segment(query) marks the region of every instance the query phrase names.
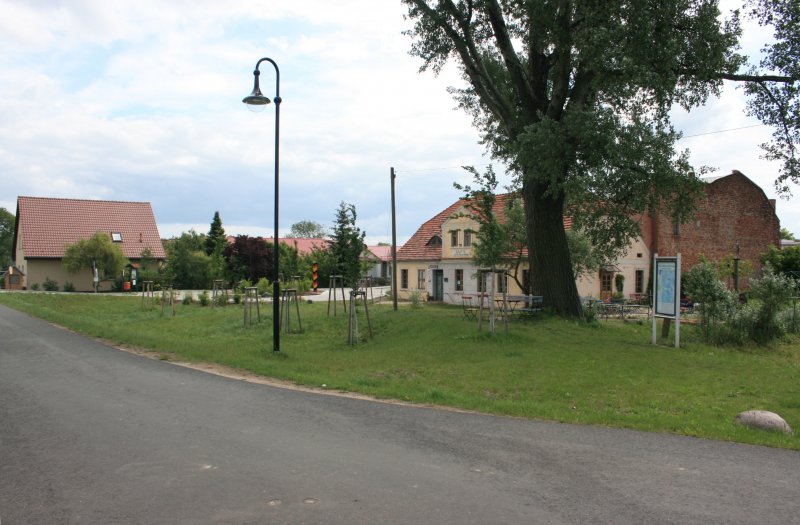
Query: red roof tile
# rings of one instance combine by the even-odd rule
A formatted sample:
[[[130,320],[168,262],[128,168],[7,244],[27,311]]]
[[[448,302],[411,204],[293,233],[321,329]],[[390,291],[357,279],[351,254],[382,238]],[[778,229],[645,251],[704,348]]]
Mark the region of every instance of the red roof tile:
[[[367,248],[374,256],[382,261],[387,261],[391,260],[391,246],[381,245],[377,245],[375,246],[368,246]]]
[[[17,227],[14,236],[21,235],[22,247],[26,258],[62,258],[67,247],[79,240],[89,238],[98,231],[109,235],[113,232],[121,234],[122,242],[118,243],[126,258],[138,259],[143,249],[149,247],[155,259],[162,259],[166,257],[150,203],[140,202],[107,201],[19,196],[17,206]]]

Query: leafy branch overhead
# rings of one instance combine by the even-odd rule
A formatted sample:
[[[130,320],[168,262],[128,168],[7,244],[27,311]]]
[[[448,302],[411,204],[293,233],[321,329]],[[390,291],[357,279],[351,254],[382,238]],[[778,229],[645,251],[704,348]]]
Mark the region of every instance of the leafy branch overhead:
[[[572,273],[563,219],[567,213],[595,245],[609,246],[619,252],[638,234],[637,217],[646,212],[666,212],[680,222],[692,213],[693,200],[703,188],[688,161],[688,152],[675,150],[679,135],[670,122],[670,110],[676,105],[689,109],[703,105],[710,96],[718,95],[724,81],[744,82],[752,96],[749,111],[776,128],[776,138],[766,153],[785,162],[780,185],[798,181],[794,148],[797,142],[797,15],[798,6],[787,0],[751,0],[749,14],[776,29],[776,41],[758,68],[737,52],[741,31],[738,11],[722,22],[717,0],[664,0],[659,2],[538,0],[404,0],[411,22],[412,54],[422,59],[422,70],[440,71],[449,60],[457,62],[466,85],[450,89],[460,107],[469,113],[492,157],[504,162],[516,176],[523,195],[533,289],[557,312],[566,316],[580,315],[580,305]]]

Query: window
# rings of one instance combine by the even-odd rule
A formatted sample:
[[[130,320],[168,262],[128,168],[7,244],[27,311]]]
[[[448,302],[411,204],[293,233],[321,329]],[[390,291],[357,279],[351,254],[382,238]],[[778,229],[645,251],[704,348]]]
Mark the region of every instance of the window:
[[[401,283],[400,288],[403,289],[408,289],[408,270],[406,269],[401,269]]]
[[[502,293],[507,292],[508,279],[508,275],[505,273],[498,273],[497,276],[497,292]]]
[[[676,222],[674,223],[673,224],[673,235],[676,236],[680,236],[680,224]]]
[[[644,270],[635,270],[635,293],[639,294],[644,292]]]
[[[466,247],[470,247],[471,245],[471,239],[472,231],[470,230],[465,230],[464,233],[463,245]]]
[[[113,242],[117,243],[122,242],[122,234],[119,232],[111,232],[111,238]]]
[[[453,230],[451,231],[450,232],[451,242],[451,246],[455,247],[458,246],[458,230]]]
[[[427,246],[441,247],[442,245],[442,239],[441,237],[437,235],[438,236],[434,236],[427,242]]]
[[[455,290],[458,291],[463,291],[463,269],[456,269],[455,272]]]
[[[9,278],[9,284],[16,285],[20,284],[20,276],[18,275],[10,275]]]
[[[426,283],[425,275],[426,271],[423,269],[418,269],[418,276],[417,289],[422,290],[426,289],[425,288],[425,281]]]

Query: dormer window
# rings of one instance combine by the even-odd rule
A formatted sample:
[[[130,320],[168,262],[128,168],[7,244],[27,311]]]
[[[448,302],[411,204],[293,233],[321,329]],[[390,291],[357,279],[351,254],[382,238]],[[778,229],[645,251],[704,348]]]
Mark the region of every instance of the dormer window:
[[[442,240],[440,236],[436,235],[435,235],[428,241],[426,245],[428,246],[437,247],[441,247],[442,245]]]
[[[123,242],[122,241],[122,234],[119,232],[111,232],[111,238],[112,242],[119,243]]]

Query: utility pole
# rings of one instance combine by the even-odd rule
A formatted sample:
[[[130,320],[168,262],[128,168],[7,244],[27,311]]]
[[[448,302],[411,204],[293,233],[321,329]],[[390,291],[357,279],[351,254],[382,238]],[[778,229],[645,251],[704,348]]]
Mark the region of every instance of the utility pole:
[[[391,198],[392,234],[392,292],[393,308],[396,312],[398,308],[397,287],[397,250],[396,227],[395,191],[395,180],[396,176],[394,168],[390,167]]]

